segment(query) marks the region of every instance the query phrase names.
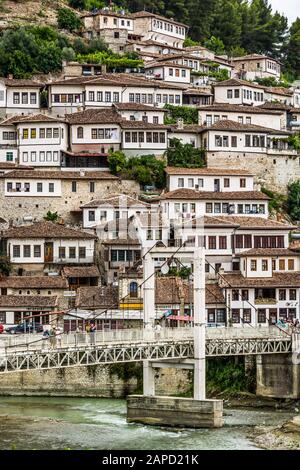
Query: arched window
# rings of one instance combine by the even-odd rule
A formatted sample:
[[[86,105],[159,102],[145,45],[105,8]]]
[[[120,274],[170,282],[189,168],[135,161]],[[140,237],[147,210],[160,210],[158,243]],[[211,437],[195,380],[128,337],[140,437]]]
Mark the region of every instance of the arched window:
[[[78,139],[82,139],[83,137],[83,127],[78,127],[77,130],[77,137]]]
[[[138,286],[137,282],[131,282],[130,285],[130,289],[129,287],[130,293],[130,298],[137,298],[138,296]]]

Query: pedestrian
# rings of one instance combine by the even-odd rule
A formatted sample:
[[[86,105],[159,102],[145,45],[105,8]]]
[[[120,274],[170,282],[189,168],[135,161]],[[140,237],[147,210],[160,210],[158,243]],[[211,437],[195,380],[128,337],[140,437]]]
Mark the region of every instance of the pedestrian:
[[[58,326],[56,330],[57,345],[60,349],[62,347],[63,335],[63,328],[60,326]]]
[[[158,340],[160,340],[161,332],[162,327],[161,326],[159,323],[157,323],[154,329],[155,333],[155,338]]]
[[[95,324],[91,323],[90,328],[90,343],[91,345],[95,345],[95,340],[96,328]]]
[[[54,325],[50,330],[50,347],[51,349],[55,349],[56,347],[56,339],[57,341],[56,334],[56,328]]]

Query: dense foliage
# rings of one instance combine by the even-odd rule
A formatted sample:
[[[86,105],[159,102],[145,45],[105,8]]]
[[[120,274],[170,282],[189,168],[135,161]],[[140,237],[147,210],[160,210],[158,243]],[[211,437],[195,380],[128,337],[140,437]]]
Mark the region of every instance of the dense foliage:
[[[300,180],[296,180],[298,181],[293,182],[288,185],[288,197],[287,202],[288,208],[288,212],[290,216],[293,220],[298,221],[300,220]]]
[[[115,0],[115,4],[128,9],[133,12],[145,9],[152,12],[175,18],[188,25],[190,39],[195,42],[186,41],[186,45],[192,45],[199,42],[214,50],[219,54],[226,52],[233,56],[242,55],[246,52],[251,53],[262,53],[274,56],[283,60],[288,70],[295,75],[300,74],[300,18],[294,22],[289,32],[287,18],[277,12],[273,12],[269,0],[147,0]]]
[[[197,124],[198,122],[198,109],[196,108],[191,107],[187,106],[176,106],[167,104],[163,107],[168,110],[167,116],[165,116],[165,124],[176,124],[178,120],[178,119],[182,119],[185,124]]]
[[[164,170],[165,166],[165,162],[156,158],[154,155],[146,155],[128,158],[120,151],[109,153],[108,160],[110,171],[114,174],[120,176],[123,178],[133,179],[139,182],[142,186],[147,185],[154,185],[158,188],[163,188],[165,185],[165,174]]]
[[[210,396],[217,394],[235,395],[241,392],[255,393],[256,378],[255,373],[255,368],[247,374],[245,372],[244,358],[209,358],[206,362],[206,380],[207,392]]]
[[[192,168],[193,167],[203,167],[205,163],[205,153],[204,149],[200,149],[195,147],[191,144],[183,144],[181,140],[175,138],[170,140],[170,145],[166,151],[164,156],[167,160],[168,166],[175,166]]]
[[[66,8],[59,8],[57,14],[57,18],[58,28],[61,29],[65,29],[72,32],[73,31],[79,30],[83,25],[82,21],[79,17],[73,10]]]

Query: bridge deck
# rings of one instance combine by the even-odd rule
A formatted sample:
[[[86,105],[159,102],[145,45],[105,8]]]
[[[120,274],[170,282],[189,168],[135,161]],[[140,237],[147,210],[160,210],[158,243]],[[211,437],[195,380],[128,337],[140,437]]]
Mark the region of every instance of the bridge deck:
[[[131,329],[99,332],[92,334],[79,333],[65,334],[56,337],[56,345],[51,346],[49,340],[43,340],[37,335],[24,335],[20,337],[9,337],[1,338],[0,351],[0,373],[70,367],[89,365],[105,364],[151,360],[192,359],[194,354],[193,333],[193,328],[165,328],[159,334],[152,331]],[[206,353],[207,357],[288,353],[292,352],[292,342],[291,335],[275,327],[265,328],[207,328],[206,335]]]

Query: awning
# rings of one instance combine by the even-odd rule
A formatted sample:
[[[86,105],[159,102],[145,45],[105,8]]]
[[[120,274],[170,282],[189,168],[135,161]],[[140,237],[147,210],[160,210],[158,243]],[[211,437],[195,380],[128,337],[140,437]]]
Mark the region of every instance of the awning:
[[[194,321],[194,318],[189,316],[175,315],[169,315],[171,316],[167,316],[166,319],[170,320],[183,321],[190,321],[188,322]]]

